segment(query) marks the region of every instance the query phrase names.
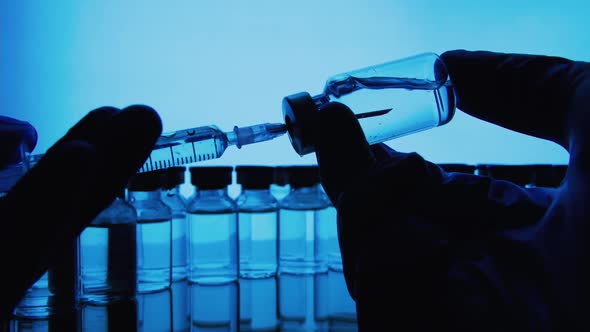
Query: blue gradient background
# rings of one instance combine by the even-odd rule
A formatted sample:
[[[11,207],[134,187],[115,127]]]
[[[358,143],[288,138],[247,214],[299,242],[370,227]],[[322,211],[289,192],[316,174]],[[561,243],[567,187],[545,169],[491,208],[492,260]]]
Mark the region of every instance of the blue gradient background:
[[[301,91],[320,93],[326,79],[334,74],[428,51],[440,53],[453,48],[556,55],[578,60],[590,60],[589,6],[587,1],[435,1],[349,0],[247,1],[214,1],[56,0],[52,1],[0,0],[0,113],[31,122],[39,131],[39,143],[34,152],[42,153],[90,110],[105,105],[120,107],[138,103],[151,105],[161,114],[165,131],[216,123],[222,130],[263,122],[280,122],[282,96]],[[388,142],[390,146],[402,151],[417,151],[433,162],[494,163],[567,163],[567,152],[555,144],[506,130],[460,113],[448,125]],[[315,156],[300,157],[291,149],[287,136],[275,140],[239,149],[229,148],[223,157],[205,164],[315,164]]]

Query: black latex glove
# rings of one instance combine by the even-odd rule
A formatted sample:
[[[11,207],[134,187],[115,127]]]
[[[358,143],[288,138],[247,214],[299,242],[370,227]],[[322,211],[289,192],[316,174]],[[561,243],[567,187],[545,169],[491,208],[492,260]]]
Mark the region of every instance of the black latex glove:
[[[118,193],[123,190],[129,178],[135,174],[147,158],[162,130],[161,120],[156,112],[147,106],[135,105],[122,110],[106,107],[92,111],[71,128],[66,135],[53,145],[31,170],[20,179],[6,196],[0,200],[0,213],[3,221],[0,236],[0,255],[5,273],[0,288],[0,318],[8,319],[14,307],[25,292],[46,270],[57,262],[69,243],[93,220],[96,215],[110,204]]]
[[[356,303],[360,330],[372,331],[386,326],[418,331],[437,330],[499,331],[526,330],[570,330],[588,323],[584,320],[589,294],[586,286],[588,261],[586,214],[588,195],[586,158],[590,123],[587,118],[590,105],[590,70],[587,63],[553,57],[456,50],[442,54],[456,91],[458,109],[476,117],[516,131],[554,141],[569,150],[571,156],[565,183],[557,190],[525,189],[508,182],[472,175],[448,173],[414,153],[399,153],[382,144],[369,147],[355,117],[344,105],[332,103],[320,111],[320,130],[316,150],[323,185],[338,211],[339,237],[347,286]]]

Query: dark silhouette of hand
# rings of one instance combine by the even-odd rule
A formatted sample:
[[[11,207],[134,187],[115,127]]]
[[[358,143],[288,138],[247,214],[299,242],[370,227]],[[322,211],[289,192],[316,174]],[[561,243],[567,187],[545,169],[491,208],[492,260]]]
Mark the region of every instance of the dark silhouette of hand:
[[[2,319],[8,319],[14,307],[30,286],[58,261],[69,243],[82,232],[98,213],[108,206],[119,192],[126,186],[128,179],[136,173],[147,158],[162,130],[161,120],[154,110],[146,106],[134,105],[121,110],[110,107],[96,109],[85,116],[48,150],[45,154],[14,186],[0,201],[0,214],[3,220],[0,244],[0,252],[5,276],[0,286]],[[15,130],[16,134],[7,136],[15,137],[14,142],[31,135],[22,135],[23,130]],[[4,159],[8,162],[18,161],[14,154]],[[16,143],[6,148],[8,152],[14,151]]]
[[[589,204],[588,168],[590,127],[590,64],[557,57],[456,50],[441,54],[455,88],[458,109],[475,117],[515,131],[553,141],[569,151],[570,160],[565,180],[558,189],[524,188],[509,182],[469,174],[449,173],[415,153],[399,153],[383,144],[369,146],[355,117],[346,106],[336,103],[329,104],[319,112],[320,129],[316,150],[323,186],[337,209],[339,238],[348,290],[356,303],[360,330],[374,331],[381,328],[423,331],[439,330],[470,331],[576,330],[589,324],[584,320],[588,299],[588,229],[586,217]]]

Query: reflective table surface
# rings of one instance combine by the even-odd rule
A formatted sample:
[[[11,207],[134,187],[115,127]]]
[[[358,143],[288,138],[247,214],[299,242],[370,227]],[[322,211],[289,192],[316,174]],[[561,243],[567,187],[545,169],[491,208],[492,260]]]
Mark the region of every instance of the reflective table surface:
[[[174,282],[170,288],[159,292],[137,294],[135,299],[102,305],[81,304],[77,311],[44,319],[36,319],[16,318],[11,321],[9,331],[166,331],[353,331],[357,331],[354,303],[347,293],[342,272],[330,271],[326,273],[311,275],[290,275],[284,274],[270,278],[256,279],[242,279],[233,283],[218,285],[207,285],[191,284],[186,281]]]

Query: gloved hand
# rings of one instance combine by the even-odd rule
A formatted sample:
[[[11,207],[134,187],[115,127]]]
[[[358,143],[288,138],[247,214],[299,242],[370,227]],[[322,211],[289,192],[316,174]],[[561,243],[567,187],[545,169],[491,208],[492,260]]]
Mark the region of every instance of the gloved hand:
[[[156,112],[147,106],[135,105],[122,110],[106,107],[95,110],[85,116],[48,150],[32,169],[28,171],[0,201],[0,213],[3,221],[0,236],[0,255],[5,273],[0,288],[0,318],[8,319],[14,307],[25,292],[49,267],[54,265],[64,253],[69,245],[94,218],[101,211],[110,204],[118,192],[123,190],[129,178],[135,174],[147,158],[162,130],[161,120]]]
[[[585,219],[588,200],[587,172],[590,94],[590,69],[587,63],[553,57],[456,50],[441,54],[454,85],[459,109],[473,116],[519,132],[554,141],[569,150],[571,157],[565,182],[556,192],[537,188],[526,189],[511,183],[473,175],[446,172],[415,153],[399,153],[383,144],[369,146],[355,117],[346,106],[336,103],[329,104],[320,111],[320,130],[316,151],[324,188],[337,209],[339,238],[348,290],[357,303],[358,324],[361,330],[374,331],[386,326],[391,330],[398,326],[405,331],[457,330],[474,331],[572,330],[583,326],[587,299],[588,233]]]
[[[17,163],[21,161],[21,144],[29,153],[33,150],[37,142],[37,133],[34,127],[30,123],[5,116],[0,116],[0,142],[3,142],[0,146],[0,168],[6,167],[8,165]]]

